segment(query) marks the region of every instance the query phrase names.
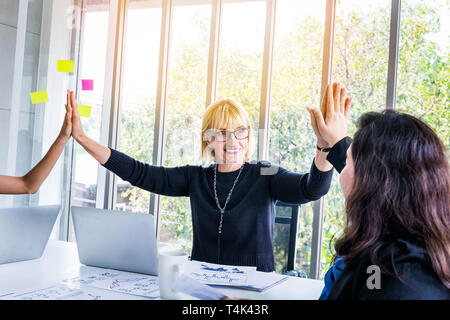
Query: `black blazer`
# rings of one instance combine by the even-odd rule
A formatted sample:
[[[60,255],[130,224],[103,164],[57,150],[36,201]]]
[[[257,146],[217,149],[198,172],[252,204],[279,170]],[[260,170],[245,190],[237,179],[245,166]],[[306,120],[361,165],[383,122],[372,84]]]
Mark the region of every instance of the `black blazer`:
[[[327,300],[342,300],[346,299],[357,300],[450,300],[450,289],[446,288],[437,276],[433,269],[427,253],[426,249],[410,240],[403,239],[399,239],[391,241],[379,251],[382,262],[395,267],[396,274],[390,275],[380,271],[380,289],[374,288],[366,283],[374,284],[373,280],[374,270],[367,270],[369,266],[374,264],[370,261],[369,249],[362,253],[355,261],[346,266],[344,270],[339,277],[330,292]],[[390,272],[394,270],[391,266]]]

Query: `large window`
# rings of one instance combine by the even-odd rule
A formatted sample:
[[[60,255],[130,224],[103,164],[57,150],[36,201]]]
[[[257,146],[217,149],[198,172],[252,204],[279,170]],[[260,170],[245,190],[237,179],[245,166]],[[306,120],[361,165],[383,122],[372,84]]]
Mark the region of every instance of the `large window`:
[[[392,39],[391,20],[396,1],[386,0],[320,0],[316,1],[298,0],[171,0],[126,0],[110,2],[118,12],[119,29],[109,22],[109,1],[88,1],[83,24],[80,77],[95,78],[95,92],[80,92],[80,103],[92,105],[93,113],[90,119],[83,119],[86,132],[96,140],[106,141],[100,125],[101,108],[112,108],[113,115],[119,115],[117,124],[110,127],[110,134],[118,136],[116,147],[121,151],[147,163],[169,167],[200,164],[200,132],[202,116],[210,97],[214,100],[229,98],[240,104],[249,112],[256,144],[264,147],[259,155],[253,150],[252,160],[267,156],[269,160],[295,172],[309,172],[315,152],[315,140],[306,106],[319,107],[323,88],[328,77],[344,85],[353,99],[349,135],[354,135],[357,118],[364,112],[385,110],[388,94],[394,88],[396,108],[421,117],[436,130],[446,145],[450,147],[449,118],[449,46],[448,1],[401,0],[400,38]],[[334,240],[341,235],[345,219],[345,204],[336,172],[329,194],[321,201],[300,206],[296,268],[321,278],[330,265],[334,252]],[[156,211],[160,241],[179,243],[188,251],[192,244],[192,227],[189,199],[182,197],[156,197],[154,202],[150,194],[116,178],[116,193],[107,206],[122,210],[146,213]],[[110,188],[112,181],[96,182],[98,164],[81,149],[77,147],[73,199],[74,204],[100,206],[96,188]],[[121,58],[113,68],[116,72],[105,72],[106,39],[116,41],[114,51]],[[121,83],[114,89],[119,91],[112,106],[103,106],[103,81]],[[286,245],[277,242],[278,233],[283,231],[275,229],[275,258],[277,271],[282,272],[286,257]],[[322,234],[319,256],[313,248],[312,236]],[[398,45],[398,63],[389,53],[391,40]],[[270,123],[268,135],[257,135],[260,123]],[[388,71],[397,70],[397,83],[388,85]],[[324,212],[323,224],[317,222],[316,212]],[[315,268],[318,264],[322,267],[318,275]]]
[[[131,1],[128,8],[125,32],[125,41],[123,75],[120,106],[120,123],[119,150],[142,162],[152,163],[156,98],[159,52],[159,46],[161,23],[161,0],[152,1]],[[135,187],[117,177],[117,182],[115,202],[115,208],[121,210],[145,213],[149,213],[150,193]],[[142,34],[142,30],[146,30],[145,35]]]
[[[263,56],[265,23],[266,5],[266,1],[245,1],[225,0],[222,11],[222,22],[220,38],[218,70],[217,99],[231,99],[245,108],[249,114],[251,123],[253,136],[253,141],[257,141],[259,124],[259,114],[261,83],[262,62]],[[253,153],[256,160],[256,143]]]
[[[91,106],[91,113],[89,118],[85,117],[81,118],[83,129],[87,136],[97,141],[100,141],[101,128],[102,122],[102,109],[109,107],[104,105],[105,72],[106,64],[109,17],[110,8],[108,0],[96,1],[92,0],[87,0],[85,4],[83,18],[83,27],[81,37],[82,48],[79,61],[78,98],[77,103],[83,105]],[[77,206],[92,207],[96,207],[98,187],[98,171],[99,165],[97,161],[87,153],[81,145],[75,142],[74,168],[72,190],[72,205]],[[82,80],[93,80],[93,90],[83,90],[82,84]],[[69,236],[71,241],[75,240],[72,228]]]
[[[103,105],[106,58],[109,17],[109,0],[97,1],[86,1],[84,13],[84,26],[81,39],[83,48],[80,58],[79,88],[82,89],[81,80],[93,80],[94,85],[92,90],[78,90],[78,104],[92,106],[90,118],[82,118],[83,129],[86,135],[99,142],[100,138],[102,111],[104,107],[109,107]],[[96,207],[98,167],[98,162],[92,158],[79,144],[75,144],[75,162],[72,204],[76,206]]]
[[[397,109],[410,113],[422,119],[435,130],[446,146],[450,149],[450,88],[449,84],[450,78],[450,25],[449,21],[450,9],[449,2],[444,0],[425,1],[411,0],[402,0],[398,72]]]
[[[323,36],[324,30],[324,15],[325,1],[315,1],[313,6],[310,1],[282,0],[277,4],[273,67],[272,93],[270,123],[270,132],[271,144],[269,153],[271,161],[287,169],[300,173],[309,172],[315,153],[315,136],[310,125],[310,116],[306,110],[307,106],[316,107],[320,105]],[[311,245],[313,205],[309,203],[300,207],[297,259],[297,267],[309,274],[309,256]],[[282,256],[287,249],[286,245],[275,245],[275,251],[277,266],[277,271],[281,271],[284,264],[279,263],[278,255]],[[275,244],[277,244],[277,238],[282,236],[281,232],[275,232]]]
[[[332,80],[344,85],[352,99],[351,122],[349,126],[349,135],[352,136],[356,130],[355,124],[357,119],[362,113],[370,111],[382,111],[386,105],[387,79],[388,65],[391,0],[369,0],[364,2],[353,0],[340,0],[336,9]],[[334,253],[334,242],[342,233],[345,216],[345,200],[339,185],[339,174],[335,170],[330,190],[326,196],[324,211],[324,219],[322,239],[321,278],[330,266]]]
[[[211,1],[196,1],[175,0],[174,4],[172,33],[170,47],[171,54],[168,90],[168,97],[166,119],[164,165],[170,167],[201,164],[201,141],[200,137],[202,116],[205,109],[208,59],[209,35],[211,20]],[[190,253],[192,243],[192,234],[191,211],[189,197],[163,197],[161,199],[161,211],[160,240],[166,242],[175,242],[181,245]]]

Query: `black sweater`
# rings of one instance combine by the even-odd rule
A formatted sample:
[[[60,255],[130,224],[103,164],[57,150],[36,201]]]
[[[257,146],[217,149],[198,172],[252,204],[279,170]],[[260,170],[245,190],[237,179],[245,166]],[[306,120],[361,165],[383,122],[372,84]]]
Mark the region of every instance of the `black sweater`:
[[[278,200],[289,203],[301,204],[318,199],[329,191],[333,171],[321,172],[312,164],[310,172],[305,174],[294,173],[266,162],[245,163],[244,167],[226,209],[223,219],[222,233],[220,237],[220,247],[218,248],[219,239],[218,230],[220,213],[215,201],[213,186],[214,167],[190,166],[167,168],[143,163],[115,150],[111,150],[111,156],[103,166],[133,185],[157,194],[169,196],[184,196],[190,198],[193,232],[193,244],[191,258],[195,260],[232,265],[256,266],[259,271],[275,271],[272,239],[275,214],[274,204]],[[238,171],[229,173],[219,173],[217,177],[217,188],[219,201],[222,207]],[[345,163],[345,148],[335,148],[341,154],[329,154]]]
[[[371,270],[367,270],[372,264],[368,250],[359,255],[356,261],[345,267],[332,288],[327,300],[450,300],[450,290],[446,288],[437,276],[433,269],[427,252],[422,245],[418,244],[414,240],[401,237],[395,240],[388,242],[379,252],[383,265],[388,266],[390,273],[380,272],[380,284],[379,288],[367,285],[367,281],[373,284],[371,277],[375,273]]]

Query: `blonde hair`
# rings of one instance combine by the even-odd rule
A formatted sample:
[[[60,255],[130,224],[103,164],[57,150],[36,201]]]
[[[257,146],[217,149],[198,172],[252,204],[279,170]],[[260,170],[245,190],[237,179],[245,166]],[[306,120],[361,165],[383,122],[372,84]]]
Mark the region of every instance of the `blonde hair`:
[[[246,152],[244,161],[249,162],[250,160],[251,152],[253,148],[253,142],[250,121],[248,114],[243,108],[233,101],[228,99],[224,99],[215,102],[208,106],[203,116],[201,135],[201,155],[204,165],[209,165],[215,161],[215,154],[214,150],[208,146],[208,142],[205,138],[205,134],[212,129],[220,129],[242,126],[248,127],[249,131],[248,142],[248,147]]]

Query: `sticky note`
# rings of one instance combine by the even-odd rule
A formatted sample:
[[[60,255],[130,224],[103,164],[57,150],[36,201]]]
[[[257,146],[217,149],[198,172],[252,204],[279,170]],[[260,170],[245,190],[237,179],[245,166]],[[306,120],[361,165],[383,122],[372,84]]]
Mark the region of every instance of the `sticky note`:
[[[57,60],[57,71],[60,72],[74,72],[74,62],[71,60]]]
[[[93,87],[93,80],[82,80],[82,90],[86,91],[90,91],[94,90]]]
[[[83,117],[90,118],[91,114],[91,110],[92,108],[93,107],[89,106],[78,104],[78,110],[80,117]]]
[[[32,104],[36,104],[46,102],[48,101],[48,98],[47,91],[37,91],[39,92],[34,92],[30,93],[31,100]]]

